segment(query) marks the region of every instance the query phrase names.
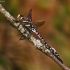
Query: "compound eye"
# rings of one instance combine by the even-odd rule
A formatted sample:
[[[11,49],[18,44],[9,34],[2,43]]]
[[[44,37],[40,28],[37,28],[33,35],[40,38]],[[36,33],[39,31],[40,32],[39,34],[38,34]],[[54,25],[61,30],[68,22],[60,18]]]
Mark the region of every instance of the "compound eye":
[[[20,20],[24,20],[24,16],[19,14],[17,17],[17,20],[20,21]]]

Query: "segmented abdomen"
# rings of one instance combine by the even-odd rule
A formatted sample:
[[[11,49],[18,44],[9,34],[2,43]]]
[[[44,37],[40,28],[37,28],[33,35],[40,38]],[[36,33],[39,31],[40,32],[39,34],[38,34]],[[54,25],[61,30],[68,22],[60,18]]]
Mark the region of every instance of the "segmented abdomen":
[[[35,32],[37,35],[41,40],[47,49],[50,50],[51,53],[62,63],[64,62],[62,60],[55,50],[48,45],[41,35],[37,32]]]

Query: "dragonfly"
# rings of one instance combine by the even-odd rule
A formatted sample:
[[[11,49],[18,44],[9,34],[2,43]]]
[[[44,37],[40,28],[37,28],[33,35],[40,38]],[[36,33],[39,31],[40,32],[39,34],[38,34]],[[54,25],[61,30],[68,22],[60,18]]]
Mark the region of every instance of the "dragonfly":
[[[18,27],[19,30],[21,31],[23,27],[28,31],[29,37],[31,33],[31,32],[35,33],[39,38],[47,49],[49,50],[51,54],[57,58],[62,64],[63,62],[59,55],[54,48],[50,47],[44,39],[37,30],[38,27],[42,26],[45,22],[45,21],[40,22],[36,22],[36,23],[35,25],[32,21],[32,9],[30,9],[28,13],[27,17],[25,17],[22,15],[18,15],[17,20],[19,23],[20,21],[20,25]],[[22,40],[23,40],[23,36],[19,39]],[[23,31],[20,33],[24,34]]]

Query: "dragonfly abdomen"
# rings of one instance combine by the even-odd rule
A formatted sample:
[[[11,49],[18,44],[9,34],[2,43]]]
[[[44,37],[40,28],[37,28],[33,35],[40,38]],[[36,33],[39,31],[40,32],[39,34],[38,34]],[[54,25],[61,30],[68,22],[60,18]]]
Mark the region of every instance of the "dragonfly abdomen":
[[[56,58],[62,63],[63,63],[62,59],[60,57],[57,53],[55,49],[50,47],[43,38],[38,32],[36,32],[37,36],[38,36],[45,46]]]

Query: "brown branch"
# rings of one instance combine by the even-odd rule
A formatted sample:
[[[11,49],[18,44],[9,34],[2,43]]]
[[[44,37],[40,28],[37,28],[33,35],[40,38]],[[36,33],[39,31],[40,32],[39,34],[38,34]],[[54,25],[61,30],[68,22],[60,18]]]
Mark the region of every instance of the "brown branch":
[[[54,61],[64,70],[70,70],[70,68],[68,68],[63,62],[63,64],[58,60],[50,53],[49,52],[47,49],[48,48],[43,47],[45,46],[40,42],[41,41],[37,39],[32,35],[31,35],[29,40],[33,43],[36,48],[37,48],[42,52],[47,55]],[[16,23],[14,23],[16,22],[12,20],[17,20],[12,16],[11,16],[9,12],[8,13],[0,3],[0,11],[12,24],[13,25],[16,27],[18,26],[19,22],[18,24]],[[27,33],[23,36],[27,37],[28,35],[28,31],[25,32]],[[23,30],[25,30],[24,27]],[[18,29],[19,28],[17,28],[17,29]],[[20,32],[21,32],[21,31],[20,30]]]

